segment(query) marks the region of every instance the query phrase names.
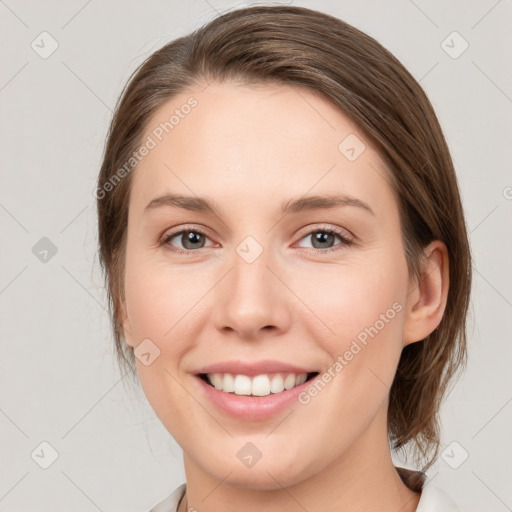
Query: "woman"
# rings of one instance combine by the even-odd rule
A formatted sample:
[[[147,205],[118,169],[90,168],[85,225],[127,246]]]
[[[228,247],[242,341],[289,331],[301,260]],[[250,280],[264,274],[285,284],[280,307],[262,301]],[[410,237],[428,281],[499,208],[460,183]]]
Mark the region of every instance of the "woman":
[[[424,471],[434,462],[440,447],[438,413],[441,398],[466,357],[466,320],[471,284],[471,259],[464,217],[452,161],[435,113],[420,86],[396,59],[375,40],[338,19],[310,9],[295,7],[253,7],[224,14],[190,35],[175,40],[150,56],[130,79],[119,101],[109,133],[97,188],[100,254],[109,294],[114,335],[120,361],[136,374],[155,413],[183,449],[186,482],[151,511],[279,511],[306,510],[459,511],[444,491],[424,481]],[[422,472],[393,466],[390,444],[394,450],[411,451]]]

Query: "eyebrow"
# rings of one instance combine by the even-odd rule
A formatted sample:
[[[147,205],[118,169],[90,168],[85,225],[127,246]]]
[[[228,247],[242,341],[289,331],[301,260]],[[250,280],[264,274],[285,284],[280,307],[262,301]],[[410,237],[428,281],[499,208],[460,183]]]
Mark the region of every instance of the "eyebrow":
[[[332,194],[328,195],[319,195],[305,196],[298,198],[293,198],[281,204],[281,213],[284,215],[290,213],[297,213],[325,208],[332,208],[348,206],[357,207],[364,210],[375,217],[375,213],[367,203],[355,197],[345,194]],[[179,194],[166,194],[155,198],[150,201],[145,208],[145,212],[154,209],[165,206],[175,207],[190,211],[210,213],[219,217],[219,209],[215,202],[211,202],[204,198],[193,196],[187,196]]]

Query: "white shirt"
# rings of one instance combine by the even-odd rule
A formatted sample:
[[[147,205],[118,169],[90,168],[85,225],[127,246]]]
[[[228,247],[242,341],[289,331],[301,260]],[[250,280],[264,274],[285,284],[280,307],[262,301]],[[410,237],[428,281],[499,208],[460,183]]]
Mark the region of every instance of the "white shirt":
[[[420,498],[416,512],[462,512],[451,499],[441,488],[429,483],[423,489],[421,493]],[[178,505],[186,490],[186,482],[179,486],[165,499],[153,507],[147,512],[176,512]]]

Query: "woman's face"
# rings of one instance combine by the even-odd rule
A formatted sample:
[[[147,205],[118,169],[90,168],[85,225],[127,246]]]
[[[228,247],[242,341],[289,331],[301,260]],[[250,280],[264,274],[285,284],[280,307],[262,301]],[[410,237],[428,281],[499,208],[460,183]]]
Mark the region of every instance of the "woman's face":
[[[261,85],[253,87],[213,82],[203,90],[194,88],[168,101],[149,122],[143,141],[147,149],[132,178],[126,252],[124,329],[127,341],[135,350],[138,372],[143,389],[156,414],[183,449],[186,468],[217,480],[259,489],[291,485],[320,472],[338,461],[376,455],[382,449],[388,450],[386,425],[387,399],[403,345],[412,340],[405,339],[409,284],[396,199],[387,179],[387,172],[371,144],[349,119],[327,101],[303,88]],[[236,393],[215,389],[198,376],[208,365],[235,364],[227,373],[235,374]],[[248,392],[263,393],[293,381],[288,364],[306,372],[318,372],[318,376],[299,387],[262,396],[239,395]],[[353,197],[347,204],[308,199],[314,197]],[[155,199],[168,195],[187,196],[187,200]],[[273,361],[275,366],[249,367],[263,361]],[[269,374],[253,381],[250,376]],[[221,382],[229,387],[229,376]]]

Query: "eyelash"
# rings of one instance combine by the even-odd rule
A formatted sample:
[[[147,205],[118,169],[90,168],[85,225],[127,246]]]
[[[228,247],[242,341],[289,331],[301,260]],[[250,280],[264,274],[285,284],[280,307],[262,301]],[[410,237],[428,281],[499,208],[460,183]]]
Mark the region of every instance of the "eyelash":
[[[314,252],[317,254],[323,254],[341,250],[352,245],[356,242],[349,238],[342,233],[342,231],[335,228],[324,226],[320,226],[304,235],[300,240],[319,232],[335,235],[341,239],[341,243],[334,247],[325,249],[309,248],[309,250]],[[192,256],[192,253],[196,252],[200,249],[192,250],[185,250],[172,248],[168,242],[178,235],[191,232],[200,234],[208,238],[208,236],[203,230],[191,227],[188,228],[179,230],[165,236],[160,243],[161,246],[166,245],[168,251],[181,255]]]

